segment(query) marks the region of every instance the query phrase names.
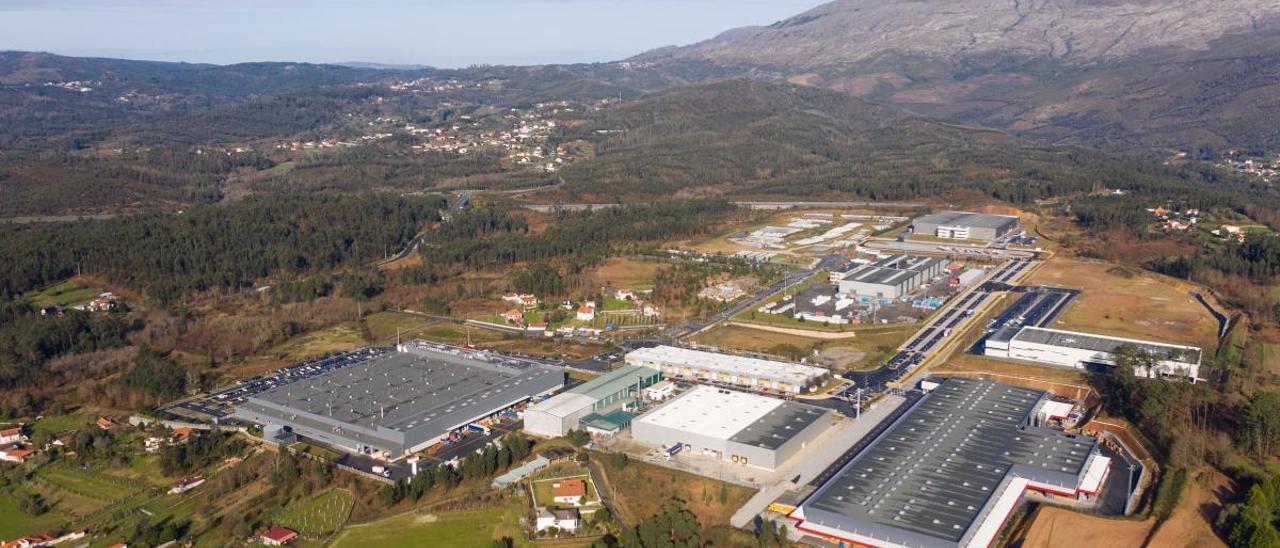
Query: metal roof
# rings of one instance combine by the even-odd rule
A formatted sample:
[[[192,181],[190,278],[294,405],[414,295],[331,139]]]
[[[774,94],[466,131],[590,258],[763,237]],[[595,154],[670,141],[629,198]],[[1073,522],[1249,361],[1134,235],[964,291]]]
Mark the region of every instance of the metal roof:
[[[962,211],[944,211],[916,218],[914,223],[921,224],[931,224],[943,226],[954,226],[997,229],[1017,224],[1019,221],[1018,217],[1012,216],[988,214]]]
[[[703,385],[699,385],[639,417],[636,421],[672,429],[697,433],[715,439],[727,440],[733,437],[742,430],[781,406],[784,402],[779,399]]]
[[[1154,356],[1172,361],[1194,364],[1200,364],[1202,348],[1176,345],[1067,331],[1034,327],[1025,327],[1014,336],[1012,340],[1033,343],[1111,353],[1122,345],[1132,345]]]
[[[445,353],[426,350],[390,354],[275,388],[251,397],[240,407],[272,417],[282,424],[296,423],[315,428],[335,431],[361,441],[356,429],[378,434],[368,442],[401,442],[406,446],[411,446],[500,408],[563,385],[563,372],[549,366],[529,365],[519,369]]]
[[[1011,473],[1050,485],[1063,485],[1074,491],[1085,464],[1097,444],[1093,438],[1072,436],[1052,429],[1027,426],[1030,415],[1047,395],[1043,392],[986,381],[953,378],[947,380],[915,404],[884,433],[815,492],[802,506],[804,521],[892,543],[920,546],[952,546],[959,544]]]
[[[585,395],[596,401],[600,400],[637,385],[639,380],[643,378],[646,382],[661,375],[660,371],[648,367],[631,365],[625,365],[615,370],[609,372],[575,387],[566,392]]]
[[[666,346],[659,346],[651,348],[642,348],[628,353],[625,359],[654,363],[756,378],[802,386],[817,380],[829,373],[826,369],[793,363],[745,357]]]
[[[729,441],[771,450],[778,449],[802,431],[828,414],[829,410],[810,405],[792,402],[783,402],[783,404],[767,413],[732,436]]]

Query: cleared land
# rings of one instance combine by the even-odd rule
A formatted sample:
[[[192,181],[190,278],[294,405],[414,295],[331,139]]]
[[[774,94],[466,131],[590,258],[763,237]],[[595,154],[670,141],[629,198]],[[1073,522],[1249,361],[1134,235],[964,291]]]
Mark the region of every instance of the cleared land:
[[[1114,264],[1055,257],[1033,274],[1026,283],[1079,288],[1085,289],[1083,293],[1052,327],[1056,328],[1174,343],[1199,345],[1209,351],[1216,348],[1217,322],[1189,293],[1197,288],[1193,285],[1176,279],[1118,267]]]
[[[71,281],[67,281],[49,287],[30,295],[30,302],[35,306],[40,308],[52,306],[57,306],[63,308],[78,306],[94,299],[101,293],[101,289],[87,286]]]
[[[1041,548],[1077,548],[1083,546],[1094,548],[1130,548],[1143,545],[1151,526],[1151,521],[1135,521],[1107,518],[1075,512],[1061,508],[1042,505],[1033,517],[1033,521],[1021,546]]]
[[[1211,468],[1195,473],[1191,473],[1178,505],[1169,519],[1162,524],[1153,537],[1149,545],[1176,548],[1222,547],[1227,545],[1214,533],[1211,523],[1216,520],[1224,502],[1224,497],[1235,491],[1235,485],[1224,475]]]
[[[695,514],[705,529],[727,523],[734,512],[755,493],[751,489],[687,473],[641,462],[632,462],[621,470],[611,468],[605,460],[594,454],[605,473],[604,481],[609,487],[600,487],[611,494],[620,514],[619,519],[632,526],[655,515],[663,503],[673,497],[685,501],[688,509]],[[722,487],[726,496],[723,503],[720,499]]]
[[[354,323],[344,323],[336,326],[307,333],[289,340],[263,353],[288,362],[296,362],[327,354],[355,349],[368,345]]]
[[[476,511],[437,514],[425,513],[411,513],[365,524],[349,526],[336,536],[331,546],[335,548],[363,548],[367,546],[392,547],[414,547],[431,545],[432,541],[448,539],[448,546],[460,548],[490,548],[496,540],[506,537],[514,538],[517,546],[526,546],[520,524],[521,510],[512,504],[506,507]]]

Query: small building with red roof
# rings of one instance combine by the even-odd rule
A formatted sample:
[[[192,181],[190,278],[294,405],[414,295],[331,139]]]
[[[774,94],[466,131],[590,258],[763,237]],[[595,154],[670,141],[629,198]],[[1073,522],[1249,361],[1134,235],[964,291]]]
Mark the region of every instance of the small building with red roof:
[[[276,546],[280,546],[285,545],[292,541],[298,537],[298,533],[291,529],[280,526],[273,526],[262,532],[259,536],[262,542],[267,545]]]

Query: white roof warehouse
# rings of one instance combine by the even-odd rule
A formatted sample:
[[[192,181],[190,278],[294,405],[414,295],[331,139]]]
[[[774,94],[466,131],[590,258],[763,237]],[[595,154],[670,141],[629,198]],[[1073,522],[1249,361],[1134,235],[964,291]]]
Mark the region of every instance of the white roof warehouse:
[[[652,348],[643,348],[628,353],[625,359],[628,365],[646,366],[660,370],[665,375],[714,381],[756,388],[798,393],[822,383],[830,373],[826,369],[793,363],[745,357],[693,350],[669,346],[660,346]]]

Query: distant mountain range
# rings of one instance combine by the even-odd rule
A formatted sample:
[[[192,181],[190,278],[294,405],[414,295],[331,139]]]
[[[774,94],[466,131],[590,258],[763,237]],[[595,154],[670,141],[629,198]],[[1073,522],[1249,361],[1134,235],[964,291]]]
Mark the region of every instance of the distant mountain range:
[[[740,28],[687,47],[664,48],[637,56],[631,61],[670,65],[693,61],[753,67],[757,74],[838,90],[933,117],[1003,129],[1048,142],[1086,143],[1116,150],[1143,150],[1213,146],[1280,148],[1280,22],[1280,2],[1258,0],[838,0],[768,26]]]

